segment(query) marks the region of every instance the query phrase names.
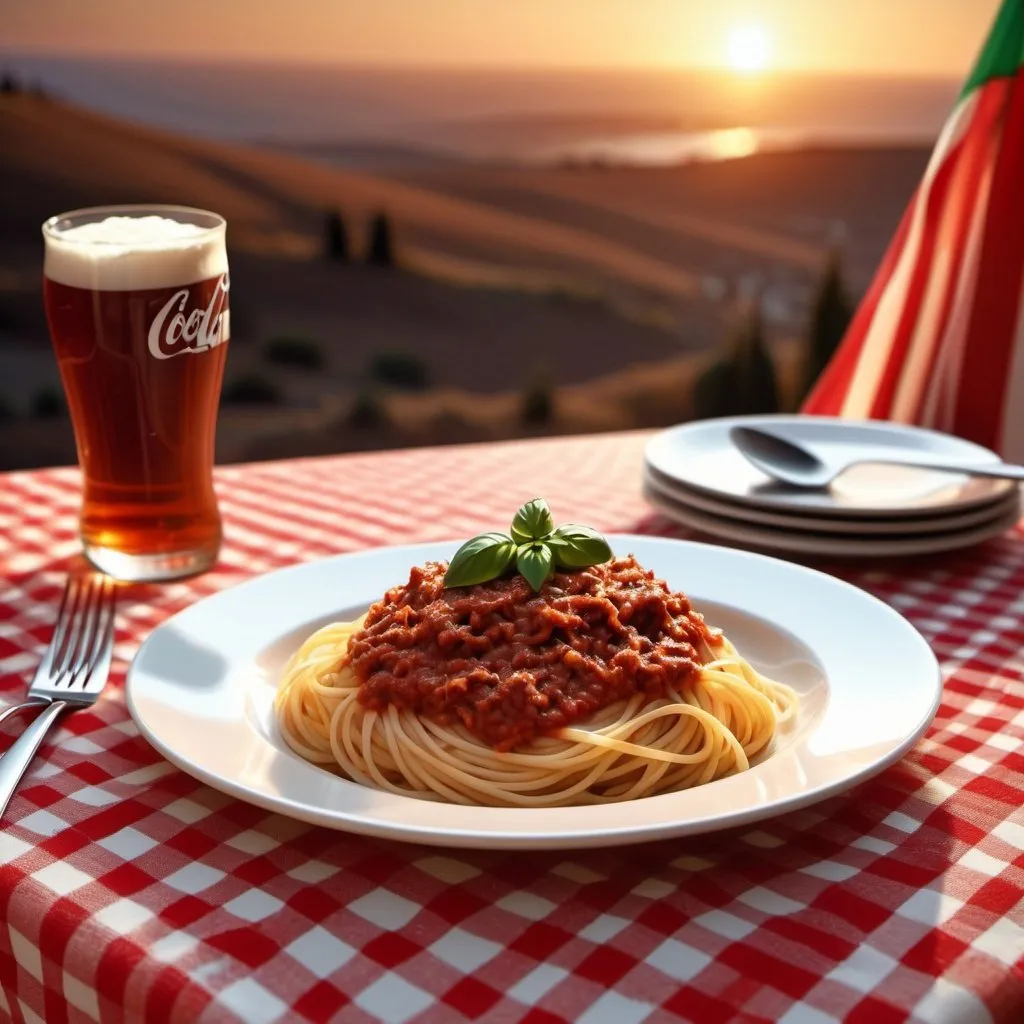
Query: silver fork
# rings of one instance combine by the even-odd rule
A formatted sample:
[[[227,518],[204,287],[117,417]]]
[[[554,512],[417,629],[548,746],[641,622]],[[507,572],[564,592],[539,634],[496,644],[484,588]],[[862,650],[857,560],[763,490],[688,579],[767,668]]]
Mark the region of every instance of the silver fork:
[[[32,687],[46,682],[50,677],[56,652],[66,635],[67,627],[67,617],[74,607],[77,588],[82,574],[72,574],[67,578],[58,611],[53,634],[33,677]],[[25,712],[38,710],[46,706],[47,701],[42,699],[28,699],[20,703],[10,705],[0,710],[0,726],[8,719]]]
[[[112,655],[114,638],[115,586],[111,578],[98,573],[89,573],[71,577],[66,585],[53,636],[28,692],[28,701],[45,705],[44,709],[0,759],[0,817],[48,731],[62,712],[90,706],[97,700],[108,676]]]

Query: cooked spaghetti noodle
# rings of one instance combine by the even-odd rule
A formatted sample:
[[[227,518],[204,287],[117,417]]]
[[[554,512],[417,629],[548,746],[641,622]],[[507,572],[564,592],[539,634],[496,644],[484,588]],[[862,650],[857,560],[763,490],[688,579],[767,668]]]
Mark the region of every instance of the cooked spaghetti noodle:
[[[286,742],[301,756],[361,784],[400,794],[464,804],[539,807],[627,800],[695,786],[749,768],[750,759],[770,748],[779,725],[796,713],[795,691],[758,673],[721,634],[707,628],[682,596],[655,591],[676,616],[664,614],[656,627],[659,643],[635,639],[636,630],[615,618],[619,651],[628,639],[660,672],[644,685],[585,714],[585,718],[545,729],[541,718],[508,690],[484,721],[465,693],[487,691],[479,666],[490,656],[512,657],[497,639],[489,647],[480,639],[495,633],[495,587],[478,598],[486,614],[474,618],[450,598],[454,612],[432,633],[424,626],[438,593],[428,567],[415,570],[407,588],[397,588],[359,620],[328,625],[309,637],[287,663],[276,699],[277,717]],[[582,596],[556,589],[534,609],[535,622],[548,610],[565,623],[571,597],[580,597],[577,607],[591,609],[611,592],[621,619],[640,618],[649,592],[620,580],[654,580],[630,559],[613,563]],[[531,652],[543,652],[544,664],[581,666],[572,649],[593,650],[585,624],[552,637],[537,632]],[[420,676],[420,690],[398,685],[415,674],[417,664],[437,669],[429,710],[408,695],[427,692]],[[681,655],[686,635],[704,655],[685,672]],[[513,731],[493,732],[495,708],[511,719]],[[526,682],[531,701],[551,713],[552,701],[538,699],[538,687]],[[532,607],[518,595],[502,606],[505,621],[514,608]],[[492,679],[519,678],[505,663]],[[568,709],[577,705],[557,687],[552,692]],[[435,660],[409,660],[417,645]],[[617,672],[638,659],[613,659]],[[464,648],[474,638],[479,642],[471,659]],[[427,593],[416,608],[416,585]],[[549,670],[529,669],[541,681]],[[630,599],[621,601],[610,580]],[[523,733],[528,718],[533,735]]]

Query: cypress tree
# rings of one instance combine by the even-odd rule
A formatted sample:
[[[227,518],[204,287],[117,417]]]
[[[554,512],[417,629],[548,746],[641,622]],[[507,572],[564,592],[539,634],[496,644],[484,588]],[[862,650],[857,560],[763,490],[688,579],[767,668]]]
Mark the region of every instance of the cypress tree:
[[[350,258],[349,236],[345,222],[339,210],[331,210],[325,215],[324,230],[325,259],[334,262],[347,263]]]
[[[710,365],[696,382],[693,400],[694,414],[699,419],[726,416],[775,413],[779,411],[779,398],[774,365],[765,342],[763,320],[759,303],[754,303],[734,334],[725,355]]]
[[[529,426],[543,426],[551,423],[555,412],[555,399],[554,388],[549,374],[545,367],[538,367],[523,392],[520,408],[520,417],[523,424]]]
[[[366,263],[371,266],[386,268],[394,268],[395,262],[394,245],[390,220],[385,213],[379,212],[373,218],[370,225],[369,236],[366,253]]]
[[[839,254],[834,250],[830,255],[820,279],[811,311],[802,370],[801,389],[801,398],[806,397],[839,346],[852,319],[853,307],[844,285]]]
[[[759,303],[751,307],[746,323],[740,330],[736,344],[735,357],[739,369],[738,398],[745,414],[770,414],[779,412],[779,398],[774,365],[766,346],[763,317]]]

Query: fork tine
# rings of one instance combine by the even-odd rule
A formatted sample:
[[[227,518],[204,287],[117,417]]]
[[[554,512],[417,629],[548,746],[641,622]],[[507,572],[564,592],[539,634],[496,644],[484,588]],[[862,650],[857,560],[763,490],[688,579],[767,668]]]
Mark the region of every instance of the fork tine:
[[[85,664],[80,677],[82,689],[87,691],[90,680],[103,659],[108,646],[112,648],[113,618],[111,597],[113,590],[112,582],[105,576],[96,578],[95,595],[95,626]]]
[[[86,582],[82,604],[82,614],[77,632],[74,654],[68,666],[68,677],[57,684],[72,688],[84,680],[85,673],[90,669],[95,659],[97,651],[103,640],[104,586],[103,578],[93,573]]]
[[[89,692],[101,688],[105,684],[110,668],[115,640],[116,590],[114,583],[109,577],[102,577],[100,581],[99,608],[99,617],[97,621],[97,641],[82,684],[83,692]]]
[[[92,604],[91,600],[92,582],[92,573],[80,579],[76,595],[76,599],[67,617],[67,626],[64,650],[58,655],[58,667],[52,679],[54,686],[66,687],[72,685],[76,671],[81,665],[85,646],[90,635],[92,622]]]
[[[91,679],[98,669],[106,663],[103,679],[106,675],[113,644],[114,596],[114,586],[112,580],[104,576],[93,577],[91,592],[89,630],[87,638],[83,640],[81,662],[77,665],[69,686],[76,688],[80,682],[82,690],[87,690]]]
[[[54,632],[41,660],[36,677],[53,677],[59,672],[63,664],[63,656],[71,613],[77,599],[79,586],[77,577],[69,576],[65,584],[55,622]]]
[[[82,657],[84,646],[88,638],[91,619],[91,604],[92,574],[79,578],[74,603],[67,618],[68,624],[66,641],[57,673],[54,678],[54,685],[67,685]]]

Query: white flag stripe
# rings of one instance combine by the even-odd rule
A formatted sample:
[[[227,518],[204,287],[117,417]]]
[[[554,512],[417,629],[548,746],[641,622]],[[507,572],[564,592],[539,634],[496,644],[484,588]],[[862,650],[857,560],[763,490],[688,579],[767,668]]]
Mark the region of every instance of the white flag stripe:
[[[885,372],[893,336],[903,315],[910,278],[921,257],[921,243],[932,187],[939,169],[967,132],[978,104],[977,93],[972,93],[959,104],[947,122],[932,155],[918,191],[911,222],[903,249],[873,317],[842,407],[843,417],[863,418],[868,416],[880,382]]]
[[[880,299],[870,325],[842,406],[842,416],[849,418],[865,418],[869,416],[874,398],[885,370],[892,338],[901,318],[905,304],[909,277],[919,258],[924,216],[924,191],[922,190],[900,258]]]
[[[907,354],[902,367],[889,418],[899,422],[909,422],[914,416],[923,391],[933,372],[931,365],[934,356],[943,305],[948,290],[953,286],[952,271],[955,254],[949,246],[943,246],[936,251],[919,315],[913,331]]]
[[[920,256],[927,194],[927,187],[923,184],[919,191],[910,226],[896,265],[880,298],[869,326],[843,402],[842,413],[843,417],[864,418],[869,416],[870,409],[886,366],[893,335],[898,326],[905,304],[909,278]]]
[[[1003,402],[1004,417],[1000,451],[1004,459],[1011,462],[1024,462],[1024,278],[1022,278],[1018,298],[1018,309],[1013,354]]]

